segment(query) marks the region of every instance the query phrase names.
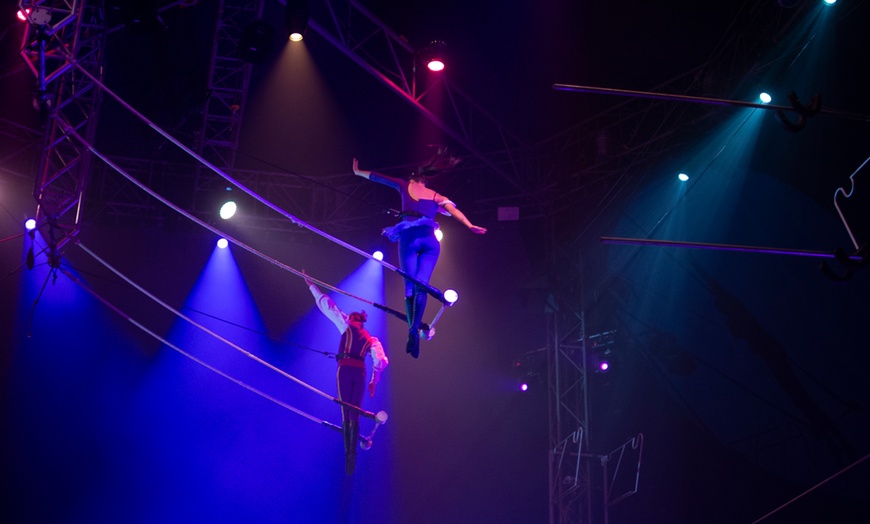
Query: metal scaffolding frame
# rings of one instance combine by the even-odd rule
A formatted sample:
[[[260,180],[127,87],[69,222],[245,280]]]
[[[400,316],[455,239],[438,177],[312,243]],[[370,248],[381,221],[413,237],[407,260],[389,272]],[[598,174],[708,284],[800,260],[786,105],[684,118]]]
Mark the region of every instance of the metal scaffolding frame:
[[[616,176],[625,177],[671,148],[677,131],[715,115],[714,110],[681,106],[658,100],[626,100],[533,147],[525,144],[445,77],[421,91],[417,76],[418,51],[354,0],[323,0],[312,5],[309,26],[431,121],[471,154],[461,169],[485,168],[507,185],[507,192],[479,202],[519,205],[524,219],[546,219],[550,230],[547,246],[550,269],[563,268],[559,279],[551,279],[547,319],[547,371],[550,425],[549,438],[550,524],[593,522],[591,465],[596,457],[589,448],[590,436],[586,319],[581,278],[582,268],[573,251],[584,231],[561,225],[580,222],[572,211],[578,198],[598,200],[604,206]],[[38,227],[50,244],[53,261],[81,228],[82,197],[92,175],[95,183],[88,191],[89,203],[101,215],[147,221],[167,219],[151,199],[112,173],[101,163],[91,167],[89,152],[68,135],[72,130],[92,143],[96,128],[101,91],[72,65],[74,61],[96,78],[102,78],[105,19],[102,0],[19,0],[19,7],[32,9],[21,53],[37,80],[35,102],[47,120],[34,195],[38,204]],[[208,92],[196,149],[205,158],[271,202],[306,221],[327,224],[340,231],[359,229],[360,217],[371,217],[371,209],[359,204],[370,199],[371,185],[351,184],[342,176],[309,181],[284,173],[234,169],[240,129],[252,67],[238,55],[239,39],[247,26],[262,15],[263,0],[221,0],[213,47]],[[118,165],[151,187],[185,188],[198,165],[142,159],[117,159]],[[689,94],[709,85],[705,76],[716,69],[711,62],[655,89]],[[208,195],[223,181],[199,171],[189,188],[192,210],[204,213]],[[450,104],[448,113],[437,113],[427,105],[434,89],[443,90]],[[285,220],[262,215],[256,222],[261,229],[290,230]],[[745,73],[747,65],[732,63],[731,67]]]
[[[642,433],[607,454],[590,448],[590,427],[595,428],[595,421],[589,418],[590,377],[587,362],[590,341],[589,330],[600,326],[587,326],[587,313],[595,311],[598,305],[595,300],[586,301],[585,297],[598,297],[602,284],[591,290],[584,289],[581,243],[599,214],[612,200],[614,194],[631,185],[631,180],[672,150],[679,150],[695,137],[683,136],[690,129],[705,128],[726,117],[720,109],[651,99],[628,98],[541,144],[540,155],[547,148],[563,161],[550,180],[542,181],[541,186],[552,198],[541,198],[543,216],[550,220],[552,235],[547,245],[552,294],[548,306],[548,373],[550,388],[550,524],[608,522],[610,508],[638,491],[640,460],[643,444]],[[747,19],[742,32],[734,32],[707,62],[650,90],[662,93],[711,97],[736,92],[758,73],[756,61],[759,47],[789,27],[809,7],[805,6],[788,13],[770,6],[754,6],[740,13]],[[580,198],[598,203],[582,220],[578,218],[572,207]],[[632,454],[623,470],[607,465],[615,460],[619,463]],[[600,469],[600,477],[593,474],[593,467]],[[603,443],[593,440],[593,446],[600,447]],[[555,231],[564,232],[557,239]]]
[[[601,133],[607,131],[615,138],[622,124],[642,120],[662,102],[646,102],[638,106],[624,103],[534,147],[528,147],[442,76],[442,80],[420,94],[416,77],[417,50],[356,3],[326,0],[314,11],[309,25],[354,61],[403,98],[471,153],[472,161],[463,163],[462,169],[478,169],[483,165],[508,185],[508,193],[494,198],[523,205],[523,216],[560,218],[577,192],[606,182],[615,169],[637,164],[649,158],[651,145],[666,137],[662,133],[613,155],[601,150]],[[237,55],[242,30],[262,14],[262,0],[223,0],[217,20],[206,105],[196,149],[202,156],[263,197],[307,221],[318,222],[346,232],[359,227],[360,217],[370,217],[372,210],[358,204],[369,199],[371,186],[345,183],[345,177],[319,179],[317,184],[286,173],[235,169],[235,159],[251,67]],[[569,292],[554,284],[547,353],[548,390],[551,398],[550,457],[550,500],[551,522],[590,522],[592,483],[590,472],[588,401],[584,318]],[[195,200],[188,206],[202,217],[209,219],[208,195],[224,181],[191,163],[117,157],[116,164],[151,188],[167,188],[188,193]],[[92,205],[98,205],[97,213],[111,218],[166,222],[168,216],[151,199],[100,163],[92,170],[96,184],[89,194]],[[452,113],[437,115],[425,105],[432,89],[443,89],[451,103]],[[284,219],[262,215],[253,221],[260,230],[293,230]],[[558,258],[561,239],[550,238],[549,256]],[[641,131],[633,128],[625,141],[634,145]],[[85,171],[81,171],[79,194],[84,191]],[[191,188],[191,169],[198,173]],[[597,151],[592,162],[589,156],[590,149]]]
[[[19,9],[27,14],[27,24],[21,48],[21,55],[37,80],[33,100],[46,124],[34,193],[37,203],[37,228],[48,243],[50,264],[57,265],[62,248],[80,232],[82,200],[89,176],[91,155],[71,134],[77,134],[91,141],[95,135],[101,90],[80,68],[98,78],[102,78],[105,31],[105,14],[102,2],[77,0],[19,0]]]
[[[203,109],[202,126],[197,137],[196,151],[210,163],[225,172],[232,173],[235,166],[241,130],[253,66],[243,58],[240,52],[242,40],[247,29],[263,17],[263,0],[221,0],[217,16],[210,62],[206,101]],[[195,177],[192,208],[197,211],[206,210],[210,203],[208,197],[198,198],[203,195],[208,195],[226,184],[223,180],[213,176],[209,170],[197,165]]]
[[[284,172],[237,168],[230,171],[235,180],[246,187],[255,189],[259,196],[306,222],[328,225],[331,231],[338,233],[372,229],[367,221],[372,218],[372,206],[365,203],[374,201],[377,197],[375,189],[366,184],[352,184],[343,174],[309,180]],[[113,162],[125,172],[182,208],[190,210],[196,217],[209,222],[216,221],[218,205],[209,199],[216,194],[213,188],[222,188],[225,184],[222,178],[212,173],[209,180],[205,172],[199,173],[198,186],[194,189],[192,173],[198,169],[197,163],[192,162],[122,157],[112,157]],[[104,163],[96,163],[93,169],[91,186],[88,193],[90,214],[121,222],[166,225],[182,220],[176,213],[160,206],[151,196],[143,192]],[[287,221],[284,217],[260,205],[245,206],[247,220],[240,227],[252,230],[276,232],[300,232],[299,227]],[[234,198],[245,198],[244,194],[236,194]],[[190,204],[194,194],[197,205]]]
[[[496,174],[518,193],[529,191],[527,174],[515,156],[526,150],[521,140],[469,96],[449,81],[447,75],[439,74],[436,81],[423,90],[416,71],[421,52],[354,0],[324,0],[312,4],[309,26],[368,73],[380,81],[469,152],[475,160]],[[427,105],[435,90],[442,90],[449,103],[448,109],[435,111]]]
[[[562,323],[568,319],[563,313],[564,301],[553,297],[548,313],[549,329],[552,333],[548,345],[548,359],[547,366],[549,401],[550,438],[550,486],[549,515],[551,523],[588,523],[592,521],[592,481],[589,460],[589,413],[585,326],[584,315],[580,313],[571,329],[564,330]],[[572,343],[567,341],[565,331],[574,334],[578,339]]]

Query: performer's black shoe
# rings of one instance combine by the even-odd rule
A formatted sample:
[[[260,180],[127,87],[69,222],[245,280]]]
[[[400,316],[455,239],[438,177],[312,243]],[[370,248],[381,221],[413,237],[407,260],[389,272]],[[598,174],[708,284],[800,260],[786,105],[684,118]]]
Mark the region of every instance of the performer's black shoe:
[[[414,359],[418,358],[419,354],[419,346],[420,340],[419,329],[412,327],[409,331],[407,344],[406,345],[406,352],[410,354]]]
[[[410,313],[414,315],[409,317],[409,322],[410,326],[407,346],[406,350],[413,358],[418,358],[421,332],[421,328],[423,325],[422,318],[426,307],[427,297],[426,292],[417,287],[411,302],[409,306],[406,302]]]
[[[356,456],[356,452],[350,453],[346,453],[345,470],[347,475],[351,475],[355,472]]]

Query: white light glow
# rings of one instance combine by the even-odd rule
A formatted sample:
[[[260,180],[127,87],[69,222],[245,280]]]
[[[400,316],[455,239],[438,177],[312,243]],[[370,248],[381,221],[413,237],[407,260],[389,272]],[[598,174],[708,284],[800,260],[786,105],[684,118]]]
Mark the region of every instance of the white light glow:
[[[380,261],[383,260],[384,256],[383,252],[382,252],[378,250],[373,253],[373,258]]]
[[[436,229],[435,232],[436,239],[440,242],[441,242],[443,237],[443,233],[440,229]]]
[[[685,182],[689,180],[689,176],[687,174],[683,173],[679,173],[678,175],[678,179],[683,182]]]
[[[444,70],[445,66],[444,62],[438,59],[433,59],[428,62],[427,66],[430,71],[437,72]]]
[[[290,34],[289,39],[290,41],[294,42],[298,42],[303,40],[303,36],[301,33],[295,32]]]
[[[218,248],[223,249],[227,248],[229,243],[227,239],[223,238],[222,238],[218,240],[217,245]]]
[[[29,231],[34,230],[36,227],[36,223],[35,219],[30,218],[32,219],[27,219],[25,223],[25,228]]]
[[[236,203],[232,201],[228,201],[221,206],[219,214],[222,219],[226,220],[232,217],[236,213],[237,207]]]
[[[763,92],[759,94],[759,99],[763,104],[767,104],[771,102],[772,100],[772,96],[765,92]]]
[[[451,304],[455,303],[458,299],[458,294],[455,290],[451,289],[447,289],[444,293],[443,295],[446,301],[450,303]]]

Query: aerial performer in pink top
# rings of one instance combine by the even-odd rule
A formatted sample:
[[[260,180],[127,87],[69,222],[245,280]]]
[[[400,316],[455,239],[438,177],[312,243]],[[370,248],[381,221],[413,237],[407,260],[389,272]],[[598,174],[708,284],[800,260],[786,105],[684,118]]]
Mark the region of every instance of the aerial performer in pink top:
[[[460,160],[446,154],[446,149],[439,148],[438,155],[412,173],[407,180],[387,176],[376,172],[360,169],[357,158],[353,160],[353,170],[356,175],[396,189],[401,195],[401,205],[400,221],[394,226],[386,228],[383,233],[392,241],[398,241],[399,265],[403,272],[424,284],[428,285],[440,253],[440,244],[435,235],[435,231],[439,226],[435,219],[437,213],[454,217],[475,234],[486,234],[486,228],[472,224],[450,199],[427,187],[426,182],[427,176],[442,172],[455,166]],[[405,302],[409,331],[406,351],[414,358],[418,357],[421,331],[424,327],[422,320],[428,298],[426,289],[406,277],[405,282]]]

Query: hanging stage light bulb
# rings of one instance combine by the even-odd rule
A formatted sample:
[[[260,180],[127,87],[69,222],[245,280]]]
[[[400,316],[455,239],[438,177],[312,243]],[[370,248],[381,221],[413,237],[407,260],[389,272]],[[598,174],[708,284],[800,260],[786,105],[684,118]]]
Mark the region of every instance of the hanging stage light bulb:
[[[225,220],[232,218],[237,210],[237,204],[233,201],[226,201],[221,207],[219,213],[220,217]]]

